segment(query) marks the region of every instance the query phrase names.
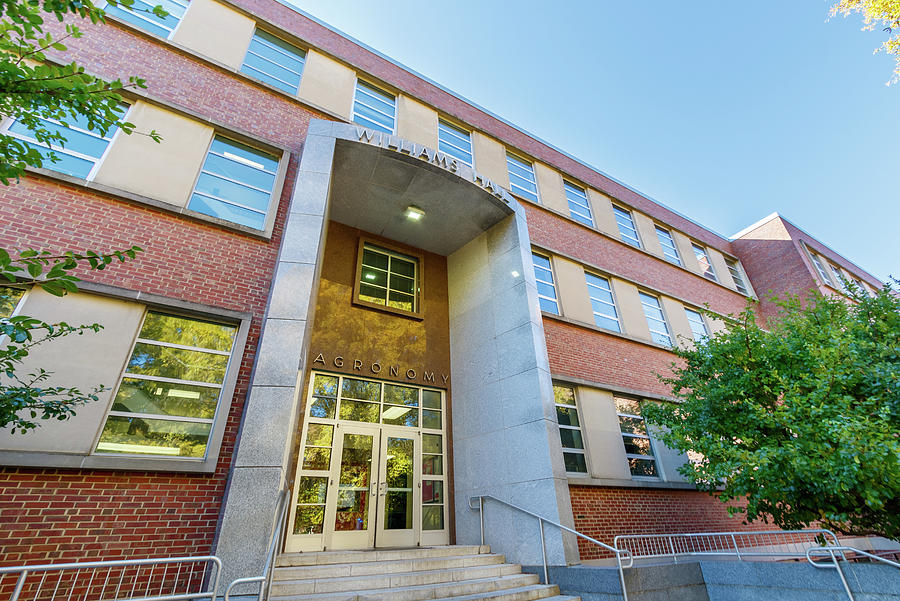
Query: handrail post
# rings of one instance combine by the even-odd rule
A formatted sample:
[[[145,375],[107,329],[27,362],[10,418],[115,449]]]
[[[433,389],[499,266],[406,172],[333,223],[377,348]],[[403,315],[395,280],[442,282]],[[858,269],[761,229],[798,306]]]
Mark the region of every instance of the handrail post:
[[[22,571],[15,588],[9,601],[17,601],[18,598],[24,586],[25,581],[29,573],[27,569],[22,570]]]
[[[734,533],[730,534],[734,546],[736,555],[738,560],[742,562],[742,559],[740,551],[738,546],[736,540]]]
[[[671,553],[672,553],[673,561],[676,565],[677,563],[677,556],[675,552],[673,537],[671,535],[667,536]]]
[[[850,588],[847,580],[840,566],[837,558],[833,550],[829,550],[829,555],[830,555],[835,568],[840,576],[842,583],[850,601],[855,601],[854,597]]]
[[[484,496],[479,496],[479,516],[480,520],[481,542],[481,546],[485,546],[485,538],[484,515]]]
[[[623,601],[628,601],[628,596],[626,587],[625,583],[624,570],[621,557],[621,553],[617,550],[616,555],[618,566],[620,580],[622,591]],[[615,546],[618,550],[618,545]]]
[[[543,562],[544,584],[549,584],[548,571],[548,566],[547,559],[545,538],[544,531],[544,523],[543,519],[539,518],[539,522],[541,542],[542,558]]]

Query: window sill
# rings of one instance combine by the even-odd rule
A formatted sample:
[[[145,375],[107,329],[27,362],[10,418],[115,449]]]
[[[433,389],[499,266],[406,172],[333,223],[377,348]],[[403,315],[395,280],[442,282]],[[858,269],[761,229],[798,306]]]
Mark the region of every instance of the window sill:
[[[0,465],[26,467],[42,467],[76,469],[91,469],[112,470],[205,473],[210,474],[215,471],[218,457],[212,457],[205,459],[193,459],[189,458],[179,459],[165,458],[98,455],[86,455],[66,453],[39,452],[0,450]]]
[[[601,487],[634,488],[664,489],[675,490],[684,490],[697,491],[698,489],[694,484],[686,482],[669,482],[661,480],[643,479],[624,479],[581,477],[568,476],[568,481],[569,485]]]
[[[585,329],[619,338],[663,350],[669,352],[673,352],[673,348],[669,346],[659,344],[652,341],[621,332],[618,332],[600,327],[595,325],[576,320],[559,315],[542,311],[542,317],[559,321]]]

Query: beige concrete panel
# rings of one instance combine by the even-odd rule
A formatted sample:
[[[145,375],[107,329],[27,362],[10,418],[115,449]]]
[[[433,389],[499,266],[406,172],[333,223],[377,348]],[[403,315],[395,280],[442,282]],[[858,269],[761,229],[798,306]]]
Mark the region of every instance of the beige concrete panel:
[[[474,130],[472,134],[473,152],[476,171],[509,190],[509,179],[506,148],[500,143]]]
[[[684,234],[676,230],[670,230],[677,248],[682,260],[684,267],[696,273],[702,274],[699,263],[693,250],[691,240]]]
[[[635,211],[632,214],[644,249],[653,254],[660,257],[664,257],[662,248],[655,230],[655,223],[647,216],[641,213]]]
[[[711,318],[705,315],[707,324],[710,330],[710,334],[712,335],[726,329],[726,324],[724,320]]]
[[[541,204],[568,216],[570,213],[565,195],[562,176],[559,172],[544,164],[539,162],[535,162],[534,167]]]
[[[252,19],[224,5],[212,0],[191,0],[185,13],[173,36],[172,41],[235,69],[239,69],[242,65],[257,23]]]
[[[706,247],[711,264],[720,283],[731,289],[736,289],[733,279],[721,252],[711,247]]]
[[[584,387],[578,387],[577,391],[582,427],[582,434],[584,438],[590,476],[595,478],[632,479],[628,466],[612,393],[607,391]]]
[[[400,95],[398,99],[397,114],[397,136],[436,149],[438,148],[438,113],[429,107],[405,95]]]
[[[623,331],[628,334],[651,341],[651,334],[643,310],[638,292],[638,288],[629,282],[615,278],[610,278],[611,284],[616,300]]]
[[[138,101],[132,108],[127,117],[128,121],[134,123],[138,131],[158,130],[164,139],[159,143],[144,135],[117,135],[108,154],[95,177],[95,182],[163,201],[181,207],[186,205],[214,133],[213,129],[206,125],[147,103]]]
[[[614,215],[610,198],[603,194],[593,189],[588,189],[588,197],[591,205],[596,227],[601,231],[619,240],[619,232],[617,223]]]
[[[352,109],[356,83],[356,73],[348,67],[328,57],[313,50],[308,50],[298,93],[298,97],[312,105],[334,113],[348,121],[352,120]]]
[[[101,384],[110,389],[99,395],[99,400],[76,408],[76,415],[66,421],[44,420],[37,429],[25,435],[9,435],[8,430],[0,429],[0,450],[61,452],[90,454],[95,437],[103,424],[112,395],[131,350],[131,346],[140,326],[144,308],[141,304],[121,301],[84,293],[72,294],[59,298],[37,289],[31,289],[20,312],[53,323],[64,321],[72,325],[99,323],[105,327],[97,333],[89,332],[79,336],[75,334],[60,338],[34,349],[21,368],[21,373],[28,374],[43,368],[54,374],[45,384],[79,388],[83,392],[89,392]]]
[[[648,433],[652,440],[652,447],[658,463],[658,467],[664,480],[668,482],[686,482],[687,480],[677,470],[688,461],[686,456],[666,446],[661,440],[664,429],[657,426],[652,426],[648,424]]]
[[[554,257],[553,263],[558,285],[558,294],[562,307],[563,316],[589,324],[594,324],[593,312],[584,273],[583,266],[559,257]]]
[[[661,302],[670,330],[674,342],[680,346],[685,347],[693,347],[693,334],[682,303],[669,297],[661,296]]]

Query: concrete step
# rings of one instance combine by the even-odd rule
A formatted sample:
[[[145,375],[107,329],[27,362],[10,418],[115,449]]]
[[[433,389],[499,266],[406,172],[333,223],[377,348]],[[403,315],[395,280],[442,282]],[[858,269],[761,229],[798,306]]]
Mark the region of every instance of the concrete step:
[[[329,564],[286,567],[275,568],[274,577],[275,581],[360,576],[446,569],[503,564],[505,560],[504,556],[496,554],[472,554],[470,555],[455,555],[443,557],[430,557],[414,559],[402,559],[382,561],[367,561],[356,563]]]
[[[582,601],[579,596],[560,595],[557,587],[538,584],[524,587],[480,594],[441,598],[431,601],[533,601],[537,600],[544,601]]]
[[[491,565],[391,573],[377,573],[360,576],[342,576],[312,579],[282,580],[273,583],[272,595],[278,597],[318,593],[396,588],[501,577],[521,573],[521,566],[508,564]]]
[[[423,585],[419,585],[338,592],[278,596],[272,595],[273,601],[414,601],[460,597],[480,599],[487,593],[506,591],[510,593],[510,597],[498,597],[498,601],[530,601],[558,595],[558,587],[538,585],[539,580],[537,576],[529,574],[513,574],[504,576]]]
[[[382,561],[446,557],[462,555],[490,554],[490,547],[486,545],[448,545],[432,547],[420,547],[404,549],[380,549],[312,552],[302,553],[286,553],[279,556],[276,561],[276,567],[320,565]]]

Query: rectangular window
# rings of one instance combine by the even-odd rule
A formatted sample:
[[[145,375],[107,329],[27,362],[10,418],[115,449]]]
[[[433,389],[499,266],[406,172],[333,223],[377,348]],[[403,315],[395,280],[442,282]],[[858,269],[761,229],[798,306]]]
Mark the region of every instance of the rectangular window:
[[[354,122],[363,126],[390,134],[394,134],[396,115],[396,97],[391,94],[362,81],[357,80],[354,104]]]
[[[533,165],[532,163],[508,153],[507,158],[508,171],[510,180],[510,188],[513,193],[524,198],[537,203],[539,199]]]
[[[693,338],[696,342],[700,342],[708,337],[709,333],[702,315],[700,312],[685,307],[685,312],[693,334]]]
[[[641,477],[660,478],[650,438],[647,432],[645,421],[640,412],[640,404],[637,400],[615,397],[615,403],[627,459],[632,476]]]
[[[289,93],[297,94],[306,56],[306,52],[273,35],[257,29],[254,33],[242,65],[241,71]]]
[[[737,291],[745,295],[749,294],[747,289],[741,274],[740,268],[735,260],[725,257],[725,261],[731,275]]]
[[[658,298],[639,291],[639,294],[643,309],[650,331],[652,340],[657,343],[662,345],[671,346],[672,342],[667,323]]]
[[[471,133],[443,120],[439,120],[439,150],[447,154],[456,158],[461,162],[472,167],[473,163]]]
[[[618,316],[609,280],[605,278],[589,273],[585,272],[585,276],[593,311],[594,319],[597,326],[612,330],[617,332],[621,332]]]
[[[82,115],[67,118],[68,127],[58,120],[39,119],[39,129],[61,134],[66,140],[64,146],[54,142],[48,145],[40,142],[36,139],[34,131],[15,119],[9,121],[5,126],[3,132],[17,139],[26,146],[39,152],[43,158],[42,167],[81,179],[91,179],[97,170],[117,129],[112,127],[104,137],[97,131],[90,130],[87,118]],[[124,116],[128,109],[127,105],[121,105],[121,115]],[[53,162],[50,157],[56,155],[59,160]]]
[[[587,474],[584,446],[574,388],[569,386],[554,385],[553,388],[561,442],[566,471],[570,473]]]
[[[183,0],[134,0],[133,4],[129,7],[119,4],[115,5],[107,4],[103,10],[108,14],[127,22],[137,27],[166,39],[170,38],[185,12],[188,6],[188,2]],[[153,13],[153,8],[159,4],[168,15],[164,17],[159,17]]]
[[[0,318],[7,318],[13,315],[16,308],[24,295],[23,289],[0,285]],[[0,334],[0,341],[2,341],[3,336]]]
[[[551,263],[550,259],[539,254],[533,253],[533,263],[541,310],[558,315],[559,311]]]
[[[834,277],[834,280],[839,284],[841,288],[844,292],[849,294],[850,290],[848,284],[848,280],[840,268],[836,264],[829,263],[829,267]]]
[[[613,209],[622,241],[641,249],[640,241],[631,212],[614,204]]]
[[[695,243],[692,243],[693,250],[700,267],[703,276],[715,282],[719,282],[706,250],[704,247]]]
[[[277,176],[279,159],[270,154],[217,135],[212,142],[187,208],[197,212],[261,230],[265,228],[266,221]]]
[[[681,266],[682,264],[678,251],[673,238],[670,232],[656,225],[656,233],[666,259],[675,264]]]
[[[592,227],[594,226],[591,210],[586,191],[582,188],[564,180],[564,189],[570,211],[570,216],[575,220]]]
[[[825,283],[831,286],[835,285],[827,271],[825,269],[822,261],[819,256],[812,252],[810,252],[810,255],[815,267],[823,281]]]
[[[408,313],[418,313],[419,279],[419,259],[415,257],[364,242],[361,253],[356,300],[366,304],[385,307]]]
[[[204,458],[233,349],[237,329],[235,326],[148,311],[96,448],[97,453],[156,455],[176,457]]]

